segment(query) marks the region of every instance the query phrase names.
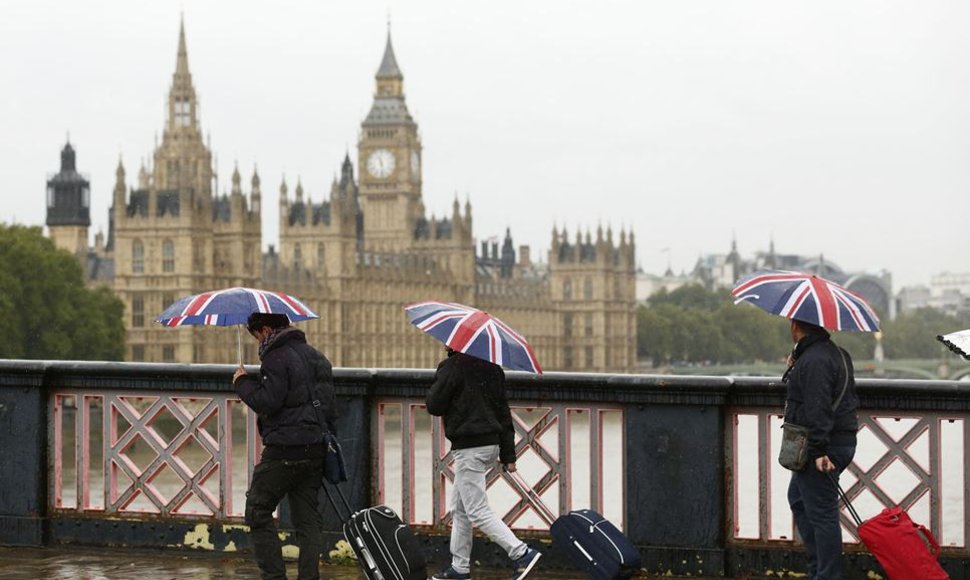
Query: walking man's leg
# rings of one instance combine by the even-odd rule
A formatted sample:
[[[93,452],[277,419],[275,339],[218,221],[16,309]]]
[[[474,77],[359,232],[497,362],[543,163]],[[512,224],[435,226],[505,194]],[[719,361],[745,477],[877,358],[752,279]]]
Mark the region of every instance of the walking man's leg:
[[[801,472],[793,473],[789,491],[789,500],[798,529],[808,552],[808,568],[809,578],[813,580],[842,580],[842,536],[839,499],[835,484],[826,473],[819,472],[813,464]],[[855,447],[829,447],[828,456],[838,469],[833,474],[837,480],[840,473],[851,463],[855,451]]]
[[[450,500],[451,524],[450,551],[452,556],[451,565],[433,576],[431,580],[466,580],[470,578],[470,568],[473,537],[472,525],[468,518],[458,490],[460,483],[466,475],[461,468],[460,450],[453,450],[452,454],[455,459],[455,477]]]
[[[456,456],[455,492],[460,495],[462,504],[469,520],[507,553],[510,558],[515,560],[522,556],[528,548],[526,544],[518,539],[503,521],[495,515],[488,503],[485,485],[487,471],[496,465],[498,445],[458,450],[460,454],[460,459]],[[463,476],[458,477],[459,471]]]
[[[815,532],[805,512],[805,507],[800,486],[800,480],[802,473],[793,471],[788,490],[788,499],[797,531],[806,549],[807,563],[806,570],[809,580],[816,580],[818,562],[815,539]]]
[[[450,548],[452,556],[452,568],[459,573],[470,573],[470,563],[473,540],[473,533],[472,524],[469,520],[463,503],[461,495],[458,491],[460,483],[466,476],[458,465],[456,460],[455,485],[452,491],[451,511],[452,517],[452,528],[450,542]]]
[[[289,476],[281,460],[261,461],[254,469],[252,482],[246,497],[245,522],[250,528],[250,536],[253,544],[254,556],[261,573],[262,580],[286,580],[286,575],[277,528],[272,515],[287,490]]]
[[[322,520],[319,510],[319,493],[322,482],[323,459],[313,459],[294,462],[294,478],[295,484],[288,494],[292,519],[295,530],[295,540],[299,549],[298,568],[298,580],[319,580],[319,561],[322,548],[321,530]]]

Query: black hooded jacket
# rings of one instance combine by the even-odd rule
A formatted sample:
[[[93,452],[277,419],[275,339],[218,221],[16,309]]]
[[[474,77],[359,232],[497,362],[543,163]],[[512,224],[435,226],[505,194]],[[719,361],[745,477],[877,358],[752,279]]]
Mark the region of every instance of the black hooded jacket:
[[[810,428],[808,455],[811,460],[827,455],[829,446],[855,446],[858,427],[857,408],[859,402],[855,387],[853,363],[849,354],[832,342],[828,333],[804,336],[793,350],[794,364],[786,375],[788,387],[784,421]],[[846,380],[846,372],[848,372],[848,381],[845,394],[834,412],[832,407],[842,390]]]
[[[438,365],[435,380],[426,397],[427,409],[430,414],[443,417],[446,435],[453,449],[459,449],[499,444],[501,463],[507,464],[516,462],[514,443],[514,429],[505,391],[505,376],[502,367],[465,354],[452,351],[447,358]]]
[[[326,357],[307,344],[304,332],[293,327],[287,327],[274,336],[261,354],[262,362],[258,379],[250,375],[241,376],[234,384],[237,394],[258,416],[258,427],[264,446],[303,446],[319,444],[322,449],[322,432],[316,412],[311,403],[310,386],[315,382],[320,386],[322,393],[322,406],[327,429],[335,433],[336,405],[331,362]]]

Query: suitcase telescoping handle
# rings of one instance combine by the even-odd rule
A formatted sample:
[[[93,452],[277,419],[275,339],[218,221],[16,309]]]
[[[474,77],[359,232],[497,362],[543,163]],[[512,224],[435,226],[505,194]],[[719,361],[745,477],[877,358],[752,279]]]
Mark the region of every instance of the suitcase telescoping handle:
[[[322,487],[338,518],[343,521],[349,520],[353,513],[354,513],[339,484],[333,486],[340,498],[344,507],[348,511],[345,518],[341,513],[341,511],[338,507],[329,488],[331,484],[330,484],[324,480]]]
[[[855,522],[857,527],[862,525],[863,522],[859,515],[851,503],[846,494],[840,485],[837,478],[830,472],[825,472],[836,488],[839,495],[847,509],[847,510]]]
[[[554,523],[557,517],[545,504],[532,487],[527,485],[518,473],[509,471],[503,465],[502,469],[507,480],[511,481],[514,487],[516,487],[520,494],[528,500],[542,519],[550,526]]]

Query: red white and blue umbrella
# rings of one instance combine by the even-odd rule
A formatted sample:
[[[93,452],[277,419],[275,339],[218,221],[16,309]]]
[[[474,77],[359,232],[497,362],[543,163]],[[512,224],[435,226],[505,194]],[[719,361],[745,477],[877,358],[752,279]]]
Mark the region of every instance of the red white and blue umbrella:
[[[434,301],[428,301],[406,305],[405,310],[411,324],[437,339],[453,350],[515,370],[522,370],[538,374],[543,373],[533,350],[524,337],[497,318],[483,311],[462,304]]]
[[[182,298],[168,307],[155,320],[166,326],[173,327],[189,325],[226,326],[245,324],[249,316],[254,312],[284,314],[293,322],[320,318],[299,300],[285,293],[240,287],[235,287],[207,292]]]
[[[188,296],[180,299],[168,307],[156,318],[156,322],[169,327],[190,326],[229,326],[246,324],[249,316],[254,312],[284,314],[293,322],[320,318],[302,302],[294,297],[283,293],[242,287],[234,287]],[[241,331],[237,331],[237,348],[240,364],[242,364]]]
[[[841,331],[875,332],[879,330],[879,319],[876,313],[862,297],[831,281],[814,275],[796,272],[771,270],[759,272],[741,279],[732,292],[736,303],[749,302],[768,312],[823,327],[830,330]]]

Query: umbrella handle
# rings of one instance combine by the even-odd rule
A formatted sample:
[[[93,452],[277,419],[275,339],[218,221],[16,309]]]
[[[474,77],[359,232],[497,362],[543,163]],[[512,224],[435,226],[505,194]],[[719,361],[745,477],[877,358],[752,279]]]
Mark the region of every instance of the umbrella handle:
[[[242,351],[241,344],[241,330],[239,325],[236,325],[237,331],[237,353],[240,367],[243,365]]]

